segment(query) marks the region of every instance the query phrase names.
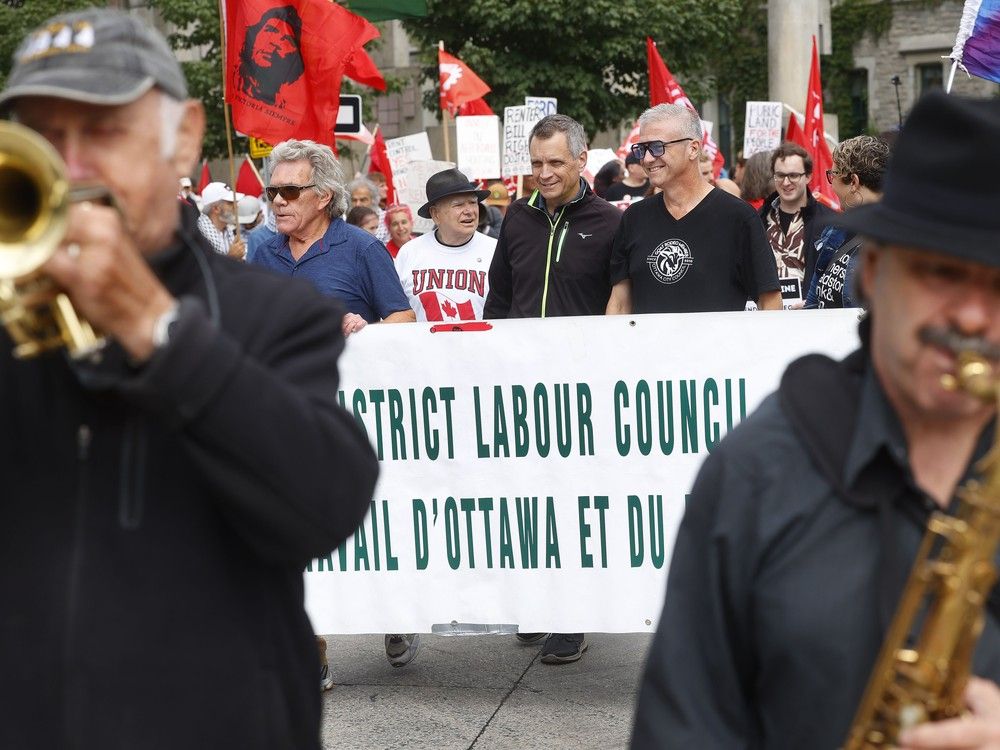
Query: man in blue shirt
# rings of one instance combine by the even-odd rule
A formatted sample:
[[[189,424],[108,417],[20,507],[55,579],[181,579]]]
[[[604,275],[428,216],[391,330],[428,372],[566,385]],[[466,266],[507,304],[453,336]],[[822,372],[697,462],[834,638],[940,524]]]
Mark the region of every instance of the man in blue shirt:
[[[277,234],[256,249],[250,261],[286,275],[307,278],[323,293],[337,298],[349,309],[342,326],[346,336],[372,322],[412,322],[415,317],[401,286],[390,257],[383,244],[363,230],[349,225],[341,218],[346,209],[346,194],[341,170],[331,148],[311,141],[288,140],[276,146],[271,155],[271,184],[265,190],[272,207]]]

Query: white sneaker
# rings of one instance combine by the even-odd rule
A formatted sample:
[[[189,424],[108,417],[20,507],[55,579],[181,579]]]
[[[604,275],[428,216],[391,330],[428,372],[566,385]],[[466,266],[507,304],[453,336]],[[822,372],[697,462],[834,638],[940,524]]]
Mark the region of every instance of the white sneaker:
[[[411,662],[414,658],[417,652],[419,644],[419,634],[386,634],[384,643],[387,660],[394,667],[402,667]]]

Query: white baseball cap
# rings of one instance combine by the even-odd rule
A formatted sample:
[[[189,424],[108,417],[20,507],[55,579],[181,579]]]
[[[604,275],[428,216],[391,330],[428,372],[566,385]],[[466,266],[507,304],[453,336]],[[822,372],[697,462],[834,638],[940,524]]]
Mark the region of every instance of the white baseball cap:
[[[242,193],[234,192],[225,184],[221,182],[212,182],[207,185],[201,194],[202,204],[202,212],[206,214],[213,204],[222,201],[231,202],[234,200],[238,202],[245,197]]]
[[[257,218],[261,210],[261,203],[259,199],[253,196],[247,195],[240,199],[238,205],[238,220],[240,224],[250,224]]]

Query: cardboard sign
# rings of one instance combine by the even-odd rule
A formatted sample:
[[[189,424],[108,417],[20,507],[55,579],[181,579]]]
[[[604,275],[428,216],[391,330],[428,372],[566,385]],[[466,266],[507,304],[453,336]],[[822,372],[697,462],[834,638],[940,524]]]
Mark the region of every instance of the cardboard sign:
[[[500,154],[499,117],[492,116],[461,116],[456,118],[457,154],[458,167],[469,179],[497,179],[501,174]]]
[[[426,132],[420,132],[415,134],[386,140],[387,155],[395,178],[398,171],[403,169],[408,163],[412,161],[433,159],[429,139]]]
[[[780,144],[782,119],[782,102],[760,101],[747,101],[746,109],[743,154],[744,158],[748,158],[758,152],[774,150]]]
[[[532,173],[528,147],[528,137],[536,122],[541,119],[540,110],[536,107],[523,106],[519,107],[506,107],[504,111],[504,136],[502,172],[503,178]]]

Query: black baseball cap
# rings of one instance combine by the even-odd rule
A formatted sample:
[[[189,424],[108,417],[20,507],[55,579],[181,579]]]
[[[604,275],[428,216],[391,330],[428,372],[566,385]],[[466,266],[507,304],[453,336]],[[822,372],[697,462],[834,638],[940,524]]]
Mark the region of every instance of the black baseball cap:
[[[58,15],[45,22],[22,41],[15,53],[13,67],[4,89],[0,94],[0,106],[6,107],[16,98],[26,96],[47,96],[100,105],[119,105],[132,103],[155,86],[175,99],[184,100],[188,95],[186,83],[179,64],[169,46],[161,34],[136,17],[115,9],[88,9]]]

